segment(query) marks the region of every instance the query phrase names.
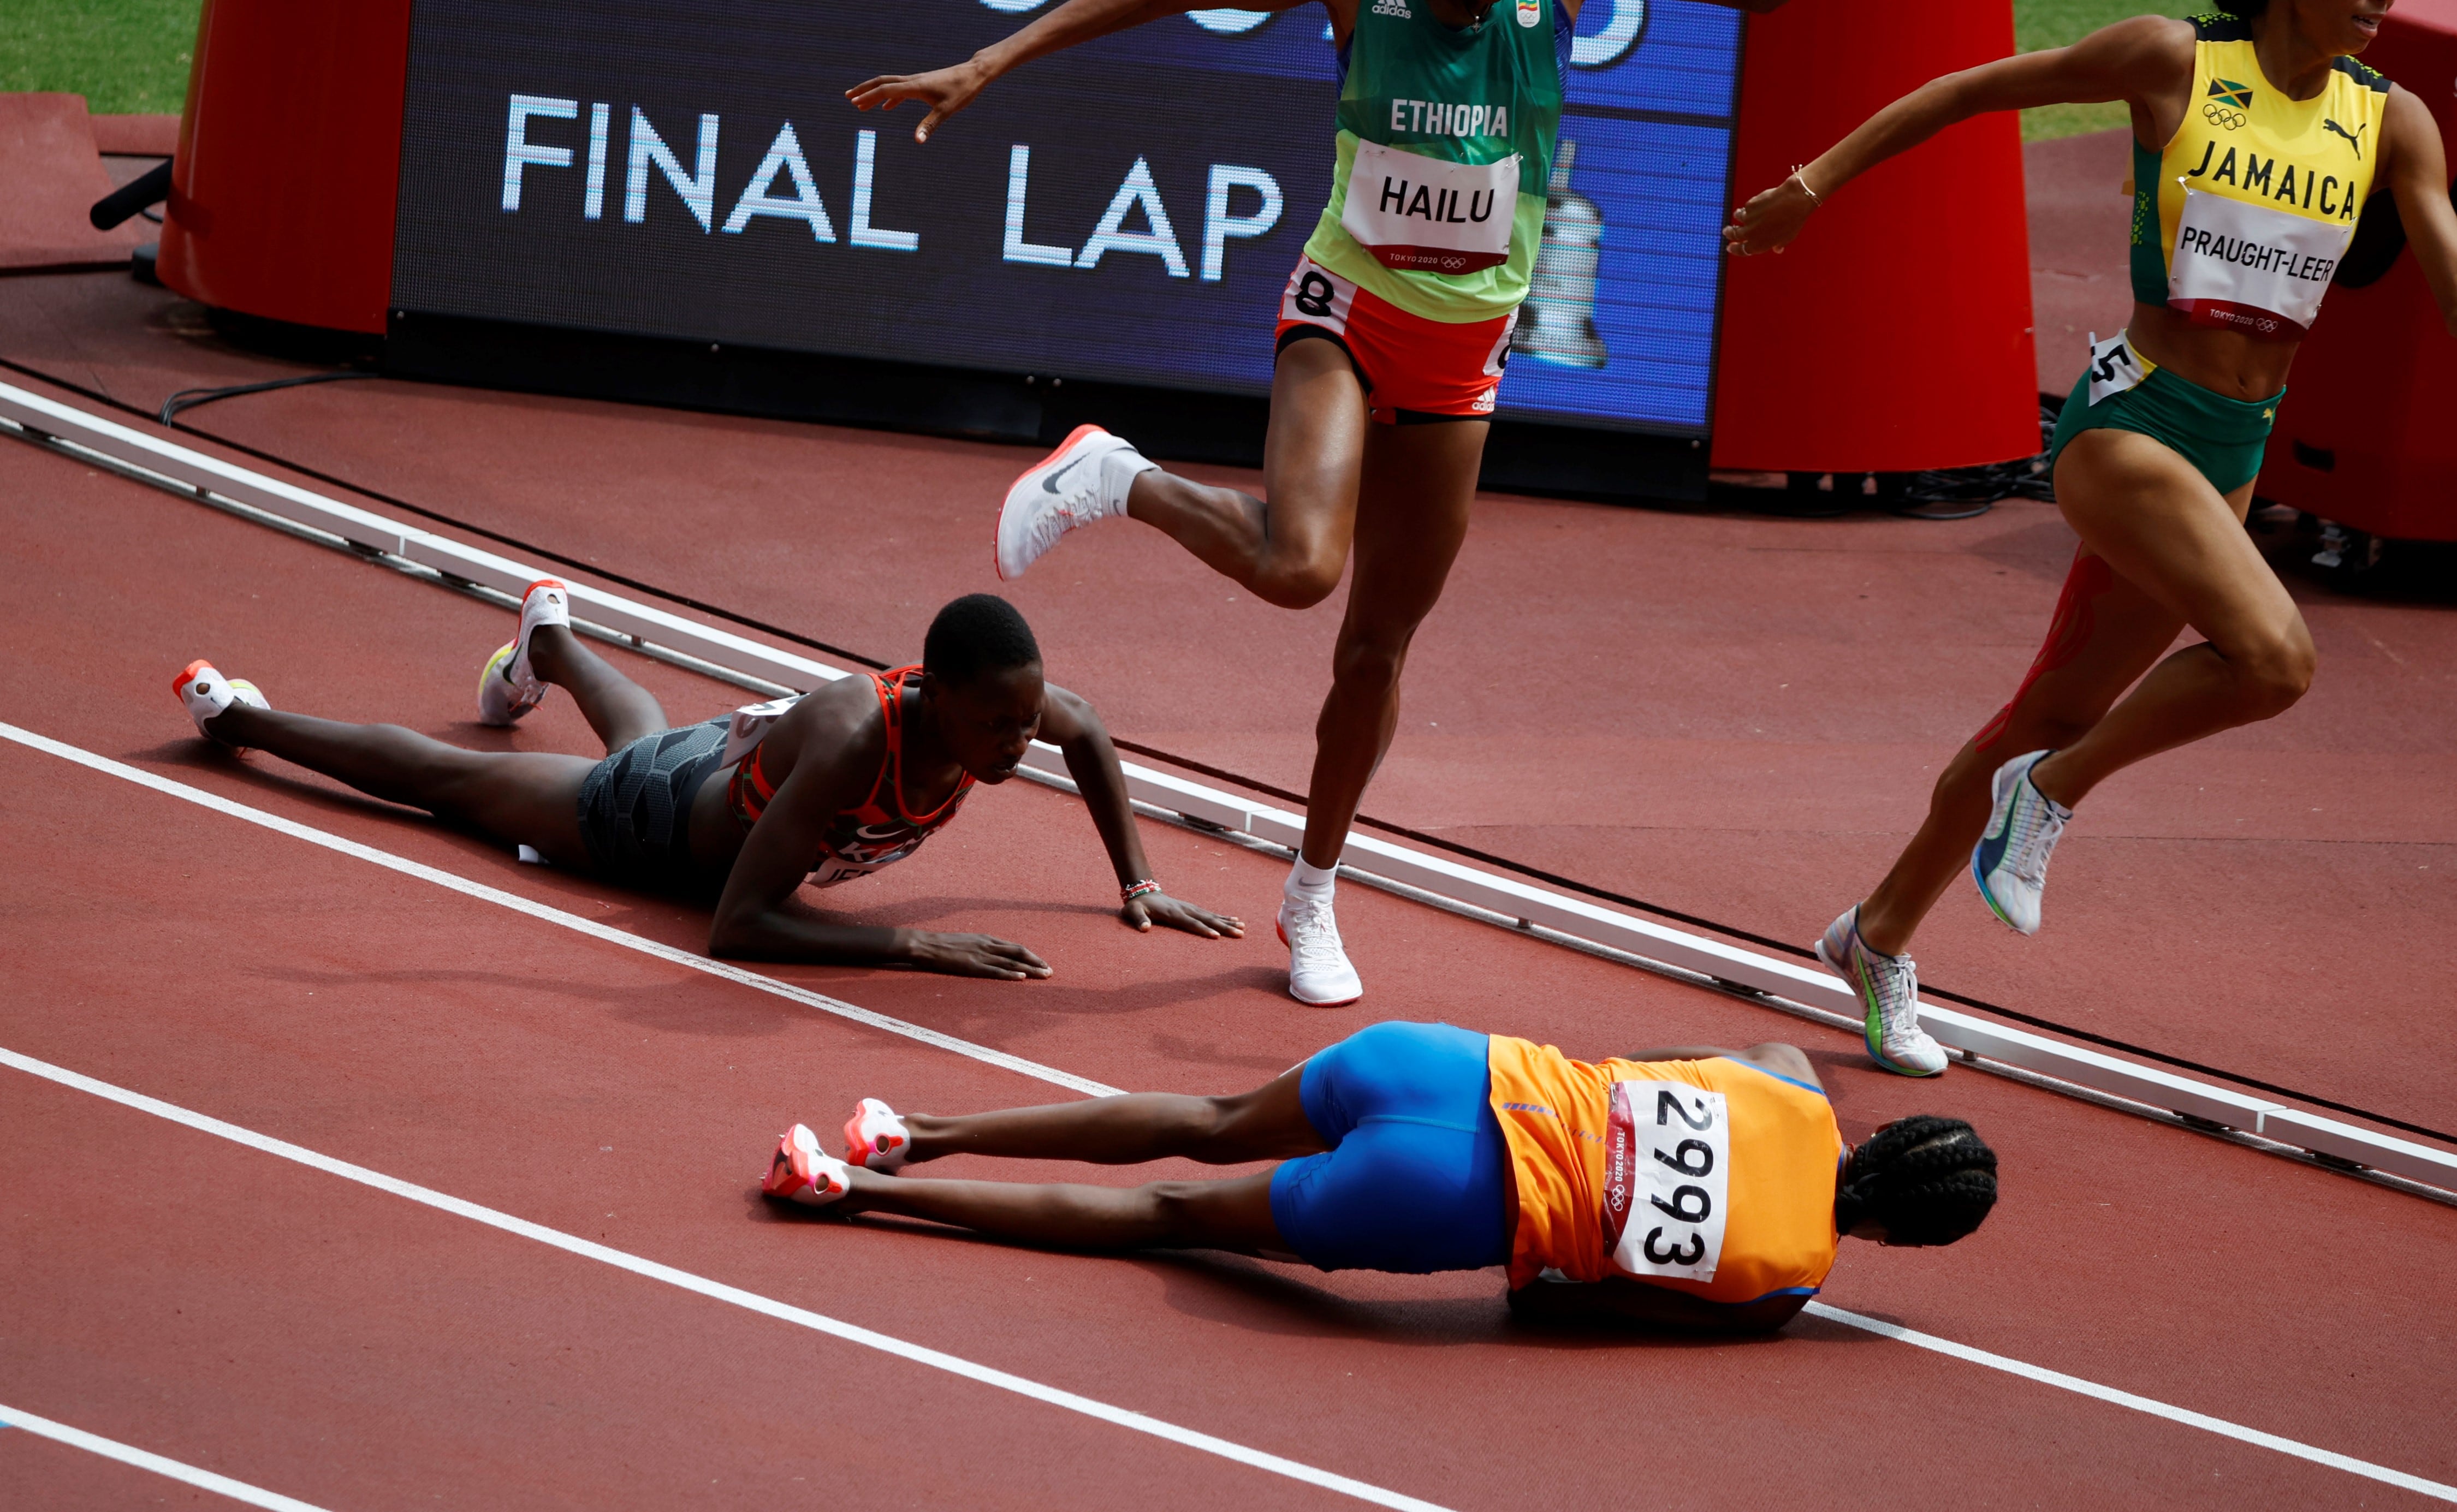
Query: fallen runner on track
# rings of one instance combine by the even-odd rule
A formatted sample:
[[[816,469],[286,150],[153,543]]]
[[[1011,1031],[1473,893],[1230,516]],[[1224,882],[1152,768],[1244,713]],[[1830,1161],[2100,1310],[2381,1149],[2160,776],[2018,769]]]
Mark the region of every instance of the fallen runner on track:
[[[1808,1057],[1792,1045],[1662,1048],[1589,1065],[1524,1040],[1439,1025],[1388,1022],[1359,1032],[1251,1093],[1223,1098],[1145,1093],[962,1116],[899,1115],[878,1099],[863,1099],[845,1127],[848,1158],[830,1157],[803,1124],[784,1135],[761,1187],[768,1196],[844,1214],[877,1213],[929,1219],[1022,1242],[1078,1249],[1214,1248],[1339,1268],[1418,1274],[1507,1266],[1514,1313],[1542,1321],[1617,1320],[1735,1333],[1780,1328],[1820,1289],[1845,1235],[1893,1246],[1949,1245],[1976,1229],[1996,1201],[1995,1155],[1966,1122],[1924,1114],[1898,1120],[1847,1148]],[[1215,1165],[1278,1160],[1272,1171],[1221,1180],[1156,1182],[1136,1188],[898,1177],[903,1166],[957,1154],[1131,1164],[1179,1156]]]
[[[1122,919],[1141,931],[1155,923],[1208,938],[1242,935],[1241,922],[1166,895],[1151,879],[1113,745],[1089,703],[1043,681],[1040,650],[1022,616],[1001,598],[973,594],[946,605],[929,627],[921,664],[841,680],[807,695],[674,728],[653,697],[592,652],[570,630],[567,589],[548,579],[525,594],[519,633],[481,671],[480,720],[508,725],[537,705],[552,685],[568,689],[609,753],[602,761],[564,754],[468,751],[391,725],[349,725],[270,708],[255,686],[196,661],[174,683],[201,734],[236,749],[261,748],[383,800],[408,805],[566,867],[646,890],[715,898],[709,951],[718,956],[841,964],[901,964],[955,974],[1016,979],[1049,976],[1051,969],[1025,946],[995,937],[829,922],[787,906],[804,882],[828,888],[904,859],[956,815],[972,785],[1007,781],[1037,735],[1060,746],[1121,880]]]

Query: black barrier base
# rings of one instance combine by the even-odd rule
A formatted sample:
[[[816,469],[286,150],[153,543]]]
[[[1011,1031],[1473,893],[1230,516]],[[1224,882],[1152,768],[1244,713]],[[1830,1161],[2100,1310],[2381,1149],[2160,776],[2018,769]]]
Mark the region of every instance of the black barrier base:
[[[1053,445],[1077,424],[1094,421],[1129,438],[1153,459],[1259,467],[1269,407],[1264,398],[1101,383],[396,312],[389,319],[380,367],[391,377],[1026,444]],[[1494,424],[1480,481],[1488,489],[1630,502],[1703,503],[1707,494],[1707,451],[1700,440],[1501,419]]]

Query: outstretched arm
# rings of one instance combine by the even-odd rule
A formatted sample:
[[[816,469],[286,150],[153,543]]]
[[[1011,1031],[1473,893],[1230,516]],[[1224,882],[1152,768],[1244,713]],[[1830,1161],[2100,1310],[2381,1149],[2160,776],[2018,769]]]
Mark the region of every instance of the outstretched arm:
[[[2387,175],[2407,236],[2450,334],[2457,337],[2457,207],[2452,207],[2447,163],[2437,122],[2418,96],[2400,86],[2392,85],[2386,111]]]
[[[1208,0],[1066,0],[1018,31],[983,49],[963,63],[918,74],[878,76],[845,92],[857,110],[890,109],[908,100],[922,103],[928,111],[915,131],[916,142],[925,142],[939,122],[964,108],[991,81],[1038,57],[1166,16],[1204,9]],[[1345,34],[1354,0],[1324,0]],[[1259,0],[1251,9],[1281,10],[1294,9],[1308,0]]]
[[[2070,47],[2020,54],[1940,77],[1886,106],[1827,151],[1775,187],[1759,194],[1735,211],[1724,233],[1727,251],[1739,256],[1783,249],[1799,235],[1816,205],[1870,168],[1974,115],[2051,104],[2126,101],[2134,106],[2137,123],[2155,123],[2163,141],[2180,116],[2180,95],[2191,87],[2193,31],[2189,23],[2145,15],[2106,27]]]
[[[1822,1083],[1807,1054],[1797,1047],[1785,1042],[1765,1042],[1742,1049],[1703,1046],[1662,1047],[1635,1052],[1621,1058],[1641,1062],[1725,1058],[1746,1063],[1822,1091]]]
[[[1046,691],[1041,734],[1061,749],[1112,862],[1122,892],[1153,877],[1144,851],[1115,748],[1100,718],[1086,699],[1052,685]],[[1242,921],[1152,890],[1122,902],[1122,919],[1141,931],[1155,922],[1208,938],[1242,937]]]

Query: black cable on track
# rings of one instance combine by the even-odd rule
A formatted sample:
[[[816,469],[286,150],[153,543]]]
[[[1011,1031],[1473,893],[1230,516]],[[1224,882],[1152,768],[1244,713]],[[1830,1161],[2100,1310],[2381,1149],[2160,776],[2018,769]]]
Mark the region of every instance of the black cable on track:
[[[371,378],[379,376],[374,370],[361,368],[346,368],[271,380],[228,386],[187,389],[176,392],[166,400],[155,419],[166,427],[177,428],[175,418],[185,410],[233,398],[288,388],[334,381]]]
[[[510,535],[426,508],[211,432],[174,423],[170,428],[185,431],[292,472],[622,586],[786,642],[881,671],[891,664],[575,559]],[[2171,1067],[2457,1146],[2457,1134],[2219,1068],[1923,983],[1923,993],[2001,1018]],[[1404,826],[1359,813],[1356,823],[1406,840],[1576,894],[1700,929],[1798,959],[1815,960],[1809,949],[1588,884]],[[1111,742],[1120,748],[1305,808],[1305,795],[1114,734]],[[108,396],[1,357],[0,367],[77,394],[104,406],[159,423],[155,416]]]

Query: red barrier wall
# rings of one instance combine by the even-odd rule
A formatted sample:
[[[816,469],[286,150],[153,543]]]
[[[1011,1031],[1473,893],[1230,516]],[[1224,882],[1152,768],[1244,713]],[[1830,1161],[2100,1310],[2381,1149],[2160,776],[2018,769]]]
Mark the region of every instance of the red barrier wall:
[[[1711,458],[1717,467],[1805,471],[1904,471],[2000,461],[2039,450],[2023,179],[2017,117],[2008,112],[1964,123],[1870,172],[1832,196],[1785,255],[1733,260],[1727,271]],[[2011,0],[1794,0],[1777,12],[1750,17],[1741,89],[1734,193],[1736,202],[1774,185],[1884,105],[1932,77],[2013,52]]]
[[[2332,289],[2311,337],[2297,355],[2256,492],[2268,498],[2381,537],[2457,541],[2457,354],[2413,254],[2407,249],[2380,281],[2364,289]],[[2457,0],[2404,0],[2388,16],[2363,59],[2417,94],[2432,112],[2453,159],[2457,153]]]
[[[216,307],[304,324],[375,334],[384,331],[389,285],[410,0],[205,0],[156,266],[164,281],[182,295]]]

